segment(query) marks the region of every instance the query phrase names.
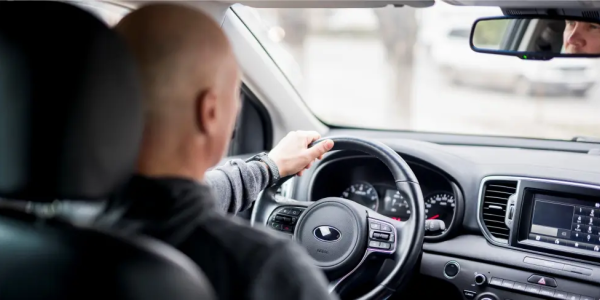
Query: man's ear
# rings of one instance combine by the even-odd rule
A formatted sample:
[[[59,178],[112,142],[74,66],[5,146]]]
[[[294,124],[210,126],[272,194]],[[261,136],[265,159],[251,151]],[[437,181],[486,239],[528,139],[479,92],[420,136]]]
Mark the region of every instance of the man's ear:
[[[201,92],[196,99],[196,111],[195,118],[196,126],[201,133],[206,134],[212,134],[218,129],[217,114],[217,99],[216,95],[213,91],[209,89]]]

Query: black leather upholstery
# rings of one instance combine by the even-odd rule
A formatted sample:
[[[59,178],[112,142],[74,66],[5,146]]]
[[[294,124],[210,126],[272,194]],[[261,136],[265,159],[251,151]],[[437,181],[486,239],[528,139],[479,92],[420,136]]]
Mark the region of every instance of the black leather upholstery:
[[[94,199],[104,197],[133,170],[142,130],[141,102],[134,64],[125,50],[124,43],[118,42],[116,35],[99,20],[75,6],[56,2],[45,1],[41,2],[2,2],[0,7],[0,128],[0,195],[8,198],[34,199],[38,201],[53,201],[58,195],[65,199]]]
[[[141,121],[140,95],[133,62],[122,43],[112,31],[90,14],[70,5],[56,2],[4,2],[0,3],[0,192],[2,196],[24,200],[46,202],[53,199],[99,199],[109,194],[129,176],[135,161],[142,130]],[[78,299],[184,300],[213,299],[212,288],[193,262],[173,248],[152,239],[140,237],[122,237],[117,234],[76,226],[54,219],[46,219],[9,207],[0,207],[0,300],[33,299],[57,300]]]

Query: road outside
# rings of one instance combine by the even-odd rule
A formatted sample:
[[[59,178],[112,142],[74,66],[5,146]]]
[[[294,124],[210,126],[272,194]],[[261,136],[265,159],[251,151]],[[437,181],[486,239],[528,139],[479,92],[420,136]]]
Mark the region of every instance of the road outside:
[[[326,123],[356,127],[492,135],[518,136],[543,138],[566,139],[579,135],[600,137],[600,75],[597,80],[599,84],[582,97],[567,95],[552,95],[520,96],[510,91],[500,91],[473,85],[457,85],[452,83],[447,73],[443,73],[431,55],[420,42],[416,44],[413,58],[412,83],[397,79],[399,71],[391,60],[381,34],[381,28],[373,30],[373,21],[368,18],[369,10],[365,9],[365,17],[360,20],[366,29],[362,32],[349,32],[340,27],[338,9],[325,13],[321,10],[320,15],[334,15],[338,20],[333,31],[327,31],[327,19],[318,19],[320,27],[315,31],[315,17],[309,18],[306,34],[301,44],[295,45],[290,53],[298,59],[304,77],[301,89],[301,95],[311,110]],[[398,86],[411,84],[410,94],[398,94]],[[410,119],[408,123],[402,117],[402,107],[410,107]],[[429,24],[431,28],[444,31],[444,24]],[[275,24],[288,32],[293,30],[293,26]],[[540,62],[520,61],[514,57],[518,64],[531,64]],[[470,52],[462,58],[465,62],[472,59]],[[357,11],[352,10],[353,18],[359,19]],[[452,76],[460,78],[468,74],[458,73]],[[424,27],[416,27],[418,32]],[[493,76],[487,80],[494,80]]]
[[[595,88],[584,98],[561,96],[520,97],[508,92],[498,91],[472,86],[453,86],[440,72],[424,51],[416,51],[413,85],[413,94],[410,100],[412,105],[410,130],[478,134],[511,135],[554,138],[570,138],[576,135],[591,135],[600,136],[600,89]],[[394,81],[394,72],[387,60],[385,50],[378,39],[337,38],[312,36],[307,39],[304,55],[305,100],[314,113],[327,122],[334,124],[363,127],[398,129],[403,129],[396,117],[397,113],[394,109],[397,100],[394,95],[395,85],[404,83]]]

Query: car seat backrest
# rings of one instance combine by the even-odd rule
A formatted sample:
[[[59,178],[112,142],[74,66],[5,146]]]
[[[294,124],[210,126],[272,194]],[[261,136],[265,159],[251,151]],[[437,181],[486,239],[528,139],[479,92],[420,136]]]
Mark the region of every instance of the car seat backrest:
[[[0,6],[0,197],[14,201],[48,203],[58,199],[79,199],[89,201],[105,199],[129,178],[132,173],[142,132],[142,116],[140,90],[134,62],[120,38],[100,21],[87,12],[68,4],[50,1],[30,2],[1,1]],[[21,299],[132,299],[149,300],[214,299],[211,286],[194,263],[178,251],[158,241],[143,237],[123,237],[118,234],[75,225],[55,218],[45,218],[10,205],[0,205],[0,300]]]

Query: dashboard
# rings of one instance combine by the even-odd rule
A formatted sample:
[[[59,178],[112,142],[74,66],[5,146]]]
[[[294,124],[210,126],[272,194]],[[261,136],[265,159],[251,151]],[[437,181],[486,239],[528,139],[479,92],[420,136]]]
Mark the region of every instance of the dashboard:
[[[452,145],[399,138],[397,133],[336,129],[330,135],[349,135],[379,140],[398,152],[407,162],[419,180],[427,207],[427,219],[443,221],[446,228],[442,231],[427,233],[423,246],[423,255],[419,271],[420,278],[409,293],[420,293],[423,298],[511,300],[548,299],[590,300],[600,298],[600,194],[600,157],[581,151],[536,149],[487,146]],[[377,160],[353,151],[344,151],[330,154],[294,182],[293,198],[302,201],[316,201],[328,197],[344,197],[402,222],[410,217],[411,209],[403,200],[403,195],[397,193],[390,172]]]
[[[324,163],[320,165],[317,171],[313,176],[309,202],[329,197],[339,197],[351,200],[400,222],[406,221],[410,218],[412,210],[406,195],[396,189],[393,177],[385,165],[377,159],[359,154],[331,157]],[[450,228],[454,218],[456,205],[456,191],[451,182],[445,175],[431,167],[412,161],[407,161],[418,179],[425,199],[425,214],[427,220],[436,220],[436,230],[427,231],[426,236],[439,236],[445,234]]]

